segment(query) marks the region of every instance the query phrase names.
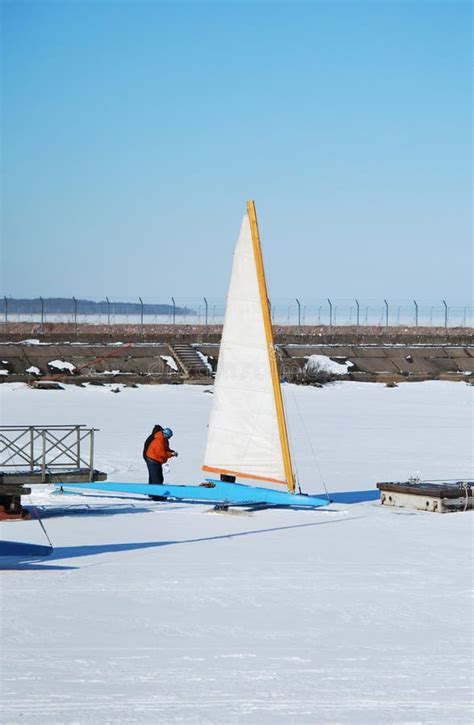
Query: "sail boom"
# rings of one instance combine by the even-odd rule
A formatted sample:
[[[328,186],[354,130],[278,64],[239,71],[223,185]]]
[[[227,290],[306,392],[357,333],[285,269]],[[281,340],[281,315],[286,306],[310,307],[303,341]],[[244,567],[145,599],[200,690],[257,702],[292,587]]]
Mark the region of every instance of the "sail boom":
[[[286,480],[282,480],[266,476],[262,476],[251,473],[246,473],[232,470],[228,469],[224,469],[203,465],[201,468],[203,471],[215,473],[249,479],[263,481],[280,484],[287,486],[288,485]]]

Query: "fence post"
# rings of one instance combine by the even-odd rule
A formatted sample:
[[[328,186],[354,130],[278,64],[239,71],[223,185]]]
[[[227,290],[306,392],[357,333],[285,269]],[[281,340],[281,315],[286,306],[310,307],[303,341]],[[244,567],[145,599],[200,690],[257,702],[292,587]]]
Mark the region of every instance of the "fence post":
[[[41,313],[41,333],[43,333],[44,315],[44,301],[42,297],[40,295]]]
[[[296,302],[298,306],[298,327],[301,327],[301,307],[300,302],[297,298],[296,301]]]
[[[72,300],[73,298],[74,312],[74,320],[75,332],[76,336],[78,335],[77,320],[77,301],[75,297],[73,295]]]
[[[207,328],[208,324],[208,302],[206,298],[206,297],[203,298],[205,305],[205,325]]]
[[[172,316],[172,324],[175,325],[176,317],[176,306],[175,301],[173,297],[171,297],[173,307]]]
[[[356,323],[357,327],[359,326],[360,322],[360,305],[358,300],[356,299],[355,298],[356,308]]]
[[[388,328],[389,316],[389,307],[388,303],[386,299],[384,299],[385,308],[386,316],[386,325]]]
[[[328,298],[327,300],[329,304],[329,322],[331,328],[332,326],[332,303],[330,299]]]
[[[139,299],[141,307],[141,315],[140,319],[141,329],[141,334],[143,338],[144,332],[144,305],[141,297],[139,296],[138,300]]]
[[[8,300],[6,296],[4,297],[5,305],[5,327],[7,327],[8,323]]]
[[[106,295],[107,307],[107,323],[109,329],[110,327],[110,302],[108,297]]]
[[[418,328],[418,305],[416,300],[413,300],[415,308],[415,327]]]
[[[448,325],[448,308],[447,304],[445,300],[442,300],[445,310],[445,329],[447,329]]]

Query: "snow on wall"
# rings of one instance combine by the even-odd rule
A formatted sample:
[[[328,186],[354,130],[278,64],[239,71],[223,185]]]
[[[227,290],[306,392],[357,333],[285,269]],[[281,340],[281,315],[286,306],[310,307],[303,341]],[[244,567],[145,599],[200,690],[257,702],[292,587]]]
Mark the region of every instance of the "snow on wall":
[[[57,370],[64,371],[66,370],[72,373],[77,367],[72,363],[60,360],[56,359],[58,360],[53,360],[48,362],[49,367]]]
[[[168,355],[160,355],[160,358],[163,359],[168,367],[175,371],[178,371],[178,366],[175,360],[172,356]]]
[[[350,367],[354,367],[352,361],[346,361],[344,364],[333,361],[328,356],[315,354],[307,357],[307,362],[305,365],[305,370],[309,370],[313,369],[326,371],[336,375],[343,375],[348,373]]]

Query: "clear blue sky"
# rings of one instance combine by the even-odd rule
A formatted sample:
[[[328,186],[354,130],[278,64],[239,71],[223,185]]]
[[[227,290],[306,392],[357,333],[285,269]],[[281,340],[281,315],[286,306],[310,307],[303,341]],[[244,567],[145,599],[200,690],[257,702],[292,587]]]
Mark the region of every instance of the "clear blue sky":
[[[471,292],[471,43],[472,25],[470,1],[428,1],[199,2],[3,0],[2,33],[3,250],[2,295],[23,296],[133,297],[151,298],[220,296],[226,293],[234,244],[247,198],[256,199],[271,296],[447,299],[468,304]]]

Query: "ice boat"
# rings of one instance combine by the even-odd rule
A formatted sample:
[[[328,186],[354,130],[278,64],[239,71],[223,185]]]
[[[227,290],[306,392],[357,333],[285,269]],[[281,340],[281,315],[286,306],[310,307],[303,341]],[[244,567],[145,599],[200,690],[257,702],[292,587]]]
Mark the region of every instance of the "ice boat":
[[[213,397],[203,469],[207,474],[214,474],[202,486],[152,485],[123,483],[91,484],[77,484],[78,488],[95,490],[150,494],[185,500],[222,502],[231,505],[254,505],[319,507],[330,503],[327,499],[296,493],[296,479],[292,464],[284,406],[272,329],[270,312],[255,205],[253,201],[249,201],[235,249]],[[251,480],[255,485],[236,484],[236,479]]]

